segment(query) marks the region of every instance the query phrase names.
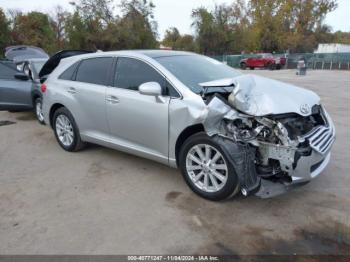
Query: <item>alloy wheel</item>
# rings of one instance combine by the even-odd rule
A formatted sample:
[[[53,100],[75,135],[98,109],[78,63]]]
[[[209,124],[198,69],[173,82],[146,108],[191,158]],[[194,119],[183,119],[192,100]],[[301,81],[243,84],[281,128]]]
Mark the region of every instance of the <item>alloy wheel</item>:
[[[187,174],[195,186],[201,190],[210,193],[214,193],[220,191],[225,185],[227,181],[228,177],[228,168],[225,160],[222,154],[218,150],[211,146],[207,144],[199,144],[192,147],[188,152],[186,158],[186,168]]]
[[[60,141],[63,145],[67,147],[71,145],[72,144],[74,140],[74,136],[73,127],[70,121],[67,116],[66,116],[62,114],[56,118],[56,120],[55,124],[57,136]]]
[[[44,120],[44,118],[42,110],[42,105],[41,101],[37,101],[35,106],[35,110],[36,116],[39,121],[39,122],[43,122]]]

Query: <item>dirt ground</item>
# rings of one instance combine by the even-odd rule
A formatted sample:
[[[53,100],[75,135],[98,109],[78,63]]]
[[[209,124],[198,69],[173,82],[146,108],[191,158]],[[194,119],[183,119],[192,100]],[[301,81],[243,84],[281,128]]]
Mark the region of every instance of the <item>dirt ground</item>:
[[[91,146],[79,153],[66,153],[58,145],[51,130],[38,124],[31,113],[16,113],[0,112],[0,121],[14,121],[11,125],[0,126],[0,254],[231,254],[350,254],[350,159],[349,155],[350,141],[350,72],[331,71],[310,71],[306,77],[297,77],[294,71],[248,71],[243,72],[262,75],[305,87],[319,93],[337,128],[337,139],[330,164],[323,174],[307,185],[279,197],[264,200],[253,197],[245,198],[241,197],[221,203],[213,203],[197,197],[186,185],[178,171],[154,162],[97,146]]]

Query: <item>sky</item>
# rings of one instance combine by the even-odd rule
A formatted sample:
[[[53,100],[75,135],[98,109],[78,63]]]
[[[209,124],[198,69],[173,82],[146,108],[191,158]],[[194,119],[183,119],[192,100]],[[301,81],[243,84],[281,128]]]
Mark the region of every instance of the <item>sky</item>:
[[[167,28],[176,26],[182,34],[193,34],[191,26],[191,13],[192,9],[202,6],[212,8],[217,4],[225,3],[229,4],[235,0],[153,0],[153,2],[156,6],[155,11],[155,19],[158,23],[158,30],[160,38],[162,38]],[[69,10],[72,7],[68,4],[73,0],[0,0],[0,7],[4,9],[20,9],[23,11],[33,11],[31,10],[46,12],[50,13],[54,6],[60,5]],[[325,22],[332,27],[334,31],[340,30],[343,31],[350,32],[349,13],[350,15],[350,0],[338,0],[338,9],[328,14]],[[121,1],[115,0],[115,3],[117,4]]]

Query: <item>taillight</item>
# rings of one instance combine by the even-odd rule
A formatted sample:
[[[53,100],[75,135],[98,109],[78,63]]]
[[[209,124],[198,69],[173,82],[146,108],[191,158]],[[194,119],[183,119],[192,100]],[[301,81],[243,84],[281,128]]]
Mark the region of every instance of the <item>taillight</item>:
[[[47,86],[43,83],[41,86],[41,92],[44,93],[46,92],[47,88]]]

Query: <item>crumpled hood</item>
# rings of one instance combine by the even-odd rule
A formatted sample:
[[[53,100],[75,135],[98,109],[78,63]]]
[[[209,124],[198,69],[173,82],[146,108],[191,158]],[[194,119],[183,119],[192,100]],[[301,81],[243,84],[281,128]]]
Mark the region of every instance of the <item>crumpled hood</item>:
[[[296,113],[305,116],[311,115],[313,106],[320,104],[320,97],[311,91],[278,81],[255,75],[242,75],[234,78],[235,84],[235,88],[229,98],[229,103],[238,110],[246,114],[254,116],[264,116],[274,114]]]

